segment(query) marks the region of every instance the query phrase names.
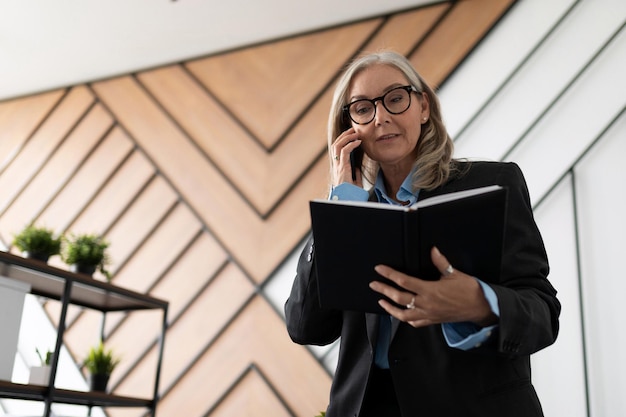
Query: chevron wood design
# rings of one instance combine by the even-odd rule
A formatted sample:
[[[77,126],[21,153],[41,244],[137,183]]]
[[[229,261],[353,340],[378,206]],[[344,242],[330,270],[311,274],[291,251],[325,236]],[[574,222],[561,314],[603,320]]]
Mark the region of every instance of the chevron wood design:
[[[241,378],[241,381],[237,381],[236,389],[229,393],[219,405],[209,414],[216,416],[257,415],[288,416],[292,415],[287,407],[279,402],[273,392],[269,389],[268,384],[259,369],[255,366],[250,366]]]
[[[343,66],[361,51],[390,47],[408,55],[430,83],[440,85],[514,1],[471,1],[442,3],[182,63],[0,103],[0,240],[9,247],[13,234],[32,221],[65,233],[102,233],[110,240],[114,284],[170,300],[169,323],[162,370],[159,415],[212,416],[246,415],[313,416],[326,406],[331,377],[307,349],[290,342],[281,317],[264,297],[262,287],[309,231],[308,200],[326,195],[327,175],[325,126],[333,85]],[[121,353],[123,361],[111,381],[116,393],[150,397],[155,375],[156,341],[160,319],[153,311],[108,315],[104,326],[109,345]],[[65,344],[78,361],[98,336],[102,317],[94,312],[70,308]],[[144,410],[107,409],[110,416],[142,416]],[[58,322],[59,306],[53,301],[46,303],[46,310],[54,323]],[[51,264],[65,268],[60,259],[52,259]]]
[[[319,92],[325,90],[335,75],[336,71],[382,22],[382,19],[375,19],[361,23],[311,35],[277,42],[188,63],[185,66],[199,79],[206,88],[217,97],[266,149],[270,149],[274,147],[294,121],[300,118],[314,100]]]

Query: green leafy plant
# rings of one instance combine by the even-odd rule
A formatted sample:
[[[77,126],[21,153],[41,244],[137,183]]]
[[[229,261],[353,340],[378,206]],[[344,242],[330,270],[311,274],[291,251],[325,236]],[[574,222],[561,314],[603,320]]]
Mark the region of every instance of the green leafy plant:
[[[78,235],[72,235],[66,242],[63,255],[63,261],[69,265],[76,265],[81,272],[81,268],[91,268],[99,270],[109,281],[111,277],[110,273],[106,268],[110,261],[107,251],[109,244],[102,236],[91,234],[82,234]]]
[[[107,350],[102,342],[90,349],[86,358],[84,359],[83,364],[91,375],[110,375],[121,360],[114,355],[111,349]]]
[[[38,227],[32,224],[27,226],[18,234],[14,235],[13,245],[23,252],[25,252],[31,257],[45,261],[51,256],[61,254],[62,238],[56,236],[53,230],[42,227]]]
[[[41,362],[41,366],[49,366],[51,363],[52,356],[53,352],[49,350],[46,351],[45,357],[42,355],[38,348],[36,348],[36,352]]]

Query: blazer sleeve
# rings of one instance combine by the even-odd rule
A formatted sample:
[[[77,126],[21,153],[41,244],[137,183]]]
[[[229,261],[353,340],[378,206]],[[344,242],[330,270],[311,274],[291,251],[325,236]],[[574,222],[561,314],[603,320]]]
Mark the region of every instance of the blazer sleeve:
[[[497,296],[500,310],[499,333],[497,340],[497,348],[502,354],[515,356],[531,354],[553,343],[556,339],[559,328],[559,317],[561,306],[556,296],[556,291],[547,279],[549,268],[547,256],[542,238],[535,222],[526,183],[522,173],[515,163],[500,164],[499,183],[508,187],[507,219],[505,229],[503,256],[500,283],[490,284]]]
[[[290,338],[296,343],[310,345],[325,345],[334,342],[341,334],[343,319],[341,311],[320,308],[315,263],[314,242],[312,236],[308,239],[299,259],[295,277],[290,295],[285,304],[284,308],[287,328]]]

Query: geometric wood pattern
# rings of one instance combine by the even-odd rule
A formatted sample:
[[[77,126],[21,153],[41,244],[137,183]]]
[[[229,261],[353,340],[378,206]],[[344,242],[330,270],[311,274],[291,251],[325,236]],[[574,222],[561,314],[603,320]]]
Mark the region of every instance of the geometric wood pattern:
[[[362,51],[390,47],[408,56],[431,84],[440,85],[514,2],[513,0],[475,1],[444,2],[243,49],[0,103],[0,240],[9,247],[13,234],[32,221],[65,233],[103,233],[111,243],[113,283],[170,301],[170,306],[160,388],[159,416],[285,415],[312,416],[326,406],[331,378],[310,351],[289,341],[281,316],[263,296],[262,287],[309,231],[308,201],[327,193],[326,120],[334,82],[347,62]],[[112,386],[118,394],[151,396],[157,352],[158,319],[142,312],[110,315],[106,324],[107,343],[122,354],[123,361],[113,375]],[[100,316],[90,311],[70,310],[65,344],[79,361],[97,333]],[[108,409],[111,416],[139,416],[141,411],[132,409]],[[58,320],[58,307],[51,303],[46,307],[53,322]],[[49,263],[65,268],[57,258]]]

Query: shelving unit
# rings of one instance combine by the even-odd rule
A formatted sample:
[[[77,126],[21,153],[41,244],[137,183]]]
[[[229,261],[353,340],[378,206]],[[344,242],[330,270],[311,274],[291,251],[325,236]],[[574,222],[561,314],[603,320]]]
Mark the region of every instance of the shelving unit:
[[[158,390],[167,322],[168,302],[116,286],[93,278],[54,267],[39,261],[28,259],[5,252],[0,251],[0,275],[31,284],[31,294],[61,301],[61,308],[55,348],[52,360],[49,384],[45,386],[18,384],[7,381],[0,381],[0,397],[39,401],[45,404],[43,417],[49,417],[52,403],[58,403],[102,407],[143,407],[149,410],[151,416],[155,417],[158,398]],[[158,343],[158,357],[153,397],[149,399],[135,398],[97,392],[74,391],[56,388],[54,383],[58,366],[58,357],[63,341],[68,305],[76,305],[106,313],[116,311],[131,311],[153,309],[162,310],[163,316],[161,332]]]

